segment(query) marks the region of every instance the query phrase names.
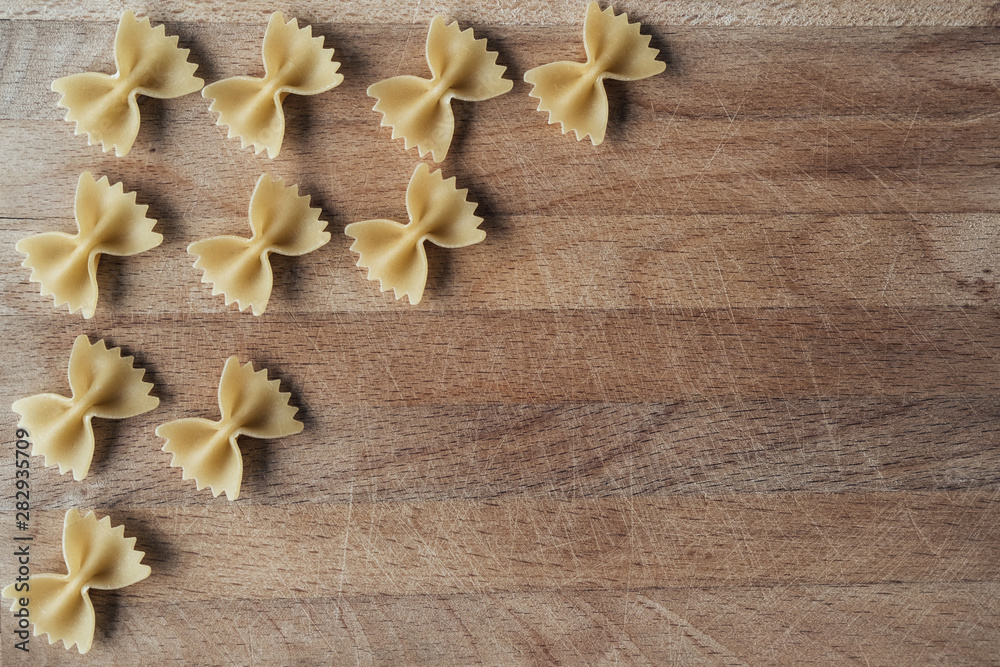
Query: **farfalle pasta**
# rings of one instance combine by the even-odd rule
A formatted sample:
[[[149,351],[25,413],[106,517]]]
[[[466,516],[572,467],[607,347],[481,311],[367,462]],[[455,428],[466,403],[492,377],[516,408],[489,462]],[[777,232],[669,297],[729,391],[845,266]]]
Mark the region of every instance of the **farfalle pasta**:
[[[327,223],[319,219],[321,209],[309,207],[310,197],[298,195],[297,186],[286,187],[282,179],[273,180],[268,173],[259,178],[251,197],[249,216],[252,235],[249,239],[236,236],[218,236],[189,244],[188,252],[197,257],[194,267],[203,270],[202,282],[213,284],[213,295],[224,294],[226,306],[236,301],[241,312],[250,308],[255,316],[265,311],[272,290],[273,278],[269,258],[270,252],[299,257],[327,244],[332,236],[325,229]]]
[[[86,335],[80,335],[75,340],[69,357],[68,374],[72,398],[46,393],[14,401],[12,409],[22,416],[18,425],[27,430],[31,437],[33,455],[42,455],[46,466],[57,464],[61,475],[69,471],[78,482],[86,477],[94,453],[95,439],[91,422],[93,418],[124,419],[150,411],[158,406],[159,399],[149,394],[154,385],[143,380],[145,370],[133,367],[133,356],[122,357],[121,348],[108,348],[102,339],[91,345]]]
[[[172,421],[156,427],[156,435],[167,440],[162,450],[172,454],[171,467],[182,467],[182,479],[194,479],[198,490],[210,486],[214,498],[224,492],[229,500],[236,500],[239,495],[243,473],[242,455],[236,439],[242,434],[261,439],[279,438],[301,432],[303,424],[293,418],[298,409],[288,404],[290,393],[279,392],[279,380],[267,380],[267,369],[254,372],[251,362],[241,366],[237,357],[232,355],[226,362],[220,382],[218,396],[221,418],[215,422],[201,418],[189,418]]]
[[[524,80],[534,86],[529,95],[539,99],[538,110],[549,112],[549,124],[560,123],[564,135],[572,129],[578,141],[588,136],[595,146],[604,141],[608,117],[608,103],[603,80],[608,79],[631,81],[645,78],[664,72],[666,64],[655,59],[659,52],[649,46],[650,36],[641,34],[639,23],[629,23],[626,13],[616,16],[611,6],[601,12],[598,2],[591,2],[587,9],[584,26],[584,45],[587,56],[586,63],[561,61],[534,68],[525,73]]]
[[[124,538],[124,526],[112,527],[109,516],[98,521],[93,511],[83,516],[75,509],[69,509],[65,515],[63,531],[63,552],[68,574],[45,574],[31,575],[26,582],[13,583],[3,588],[2,597],[15,600],[10,610],[16,612],[23,608],[28,609],[30,618],[34,625],[34,635],[47,634],[50,644],[61,640],[67,650],[76,645],[79,653],[86,654],[92,646],[95,628],[95,613],[89,594],[90,589],[109,590],[122,588],[144,580],[152,573],[150,567],[141,563],[145,553],[135,549],[135,538]]]
[[[411,304],[418,304],[422,298],[427,279],[428,267],[424,240],[445,248],[458,248],[478,243],[485,239],[485,231],[478,228],[483,219],[473,214],[478,204],[467,201],[468,189],[457,189],[455,177],[444,179],[440,171],[430,172],[426,164],[420,164],[416,168],[407,187],[406,206],[410,221],[405,225],[390,220],[378,219],[348,224],[345,229],[347,236],[355,239],[350,249],[359,255],[357,265],[368,269],[368,280],[379,280],[381,292],[392,288],[397,300],[407,295]]]
[[[89,72],[62,77],[52,83],[51,88],[62,95],[58,104],[68,110],[65,119],[76,124],[75,134],[87,133],[89,146],[99,142],[106,153],[113,148],[120,158],[129,152],[138,133],[140,116],[136,98],[140,95],[162,99],[179,97],[200,90],[205,82],[194,75],[197,65],[186,61],[190,50],[178,48],[178,36],[166,36],[163,25],[152,28],[148,17],[138,21],[131,11],[125,11],[118,24],[114,47],[114,55],[117,71],[114,75]]]
[[[335,49],[323,47],[324,37],[312,37],[311,26],[299,27],[295,18],[286,23],[282,14],[277,12],[270,17],[263,43],[264,78],[237,76],[210,84],[201,92],[204,98],[212,100],[209,110],[219,114],[216,124],[228,127],[228,138],[240,137],[242,148],[253,145],[256,155],[267,149],[268,157],[273,158],[280,154],[285,124],[282,103],[287,94],[314,95],[333,89],[343,81],[343,76],[337,72],[341,64],[332,60]]]
[[[28,280],[40,283],[41,295],[52,295],[56,307],[66,304],[72,314],[80,309],[85,319],[90,319],[95,314],[98,297],[97,269],[100,254],[124,256],[137,254],[157,246],[162,242],[163,236],[151,230],[157,221],[144,216],[149,207],[137,204],[135,192],[125,193],[122,183],[110,185],[106,176],[96,182],[90,172],[83,172],[78,181],[75,203],[75,215],[78,232],[74,235],[58,232],[47,232],[23,239],[16,244],[16,249],[27,256],[22,265],[33,269]]]
[[[431,21],[426,44],[426,57],[433,78],[426,79],[410,76],[398,76],[375,83],[367,89],[368,96],[378,98],[373,110],[383,114],[381,126],[392,126],[392,139],[403,138],[406,150],[415,145],[421,157],[430,151],[435,162],[444,161],[451,143],[454,130],[454,118],[450,103],[453,98],[465,101],[483,101],[510,91],[513,83],[501,77],[507,68],[496,64],[498,53],[486,50],[486,39],[475,39],[472,29],[461,31],[456,21],[447,26],[442,17],[438,16]]]

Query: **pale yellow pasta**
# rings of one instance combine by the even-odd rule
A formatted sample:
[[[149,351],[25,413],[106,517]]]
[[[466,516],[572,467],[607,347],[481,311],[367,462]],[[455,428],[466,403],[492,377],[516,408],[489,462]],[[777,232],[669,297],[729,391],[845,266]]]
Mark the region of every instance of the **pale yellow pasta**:
[[[392,288],[397,300],[407,295],[411,304],[420,303],[427,279],[428,267],[424,240],[445,248],[458,248],[478,243],[485,239],[485,231],[478,228],[484,219],[474,215],[477,203],[467,201],[467,189],[457,189],[455,177],[445,180],[440,171],[430,172],[426,164],[419,164],[413,173],[406,192],[406,205],[410,222],[404,225],[394,221],[379,219],[353,223],[346,226],[345,233],[355,240],[350,249],[359,255],[357,266],[368,268],[368,280],[379,280],[381,292]]]
[[[378,99],[373,109],[383,114],[381,126],[392,126],[392,139],[403,138],[406,150],[415,145],[421,157],[430,151],[435,162],[443,162],[449,149],[454,130],[454,118],[450,103],[453,98],[465,101],[483,101],[510,91],[513,83],[501,77],[507,68],[496,64],[497,53],[486,50],[486,39],[475,39],[472,29],[461,31],[456,21],[447,26],[442,17],[438,16],[431,21],[426,44],[426,57],[433,78],[427,79],[410,76],[398,76],[375,83],[368,88],[367,95]]]
[[[232,355],[226,362],[220,382],[218,395],[221,417],[217,422],[201,418],[189,418],[172,421],[156,427],[156,435],[167,440],[162,450],[172,454],[171,467],[182,467],[182,479],[194,479],[199,490],[209,485],[214,498],[224,492],[229,500],[236,500],[239,495],[243,473],[242,455],[236,439],[242,434],[261,439],[272,439],[300,433],[304,425],[293,417],[298,409],[287,404],[291,394],[279,391],[279,380],[267,380],[267,369],[254,372],[251,362],[241,366],[237,357]]]
[[[611,6],[601,12],[598,2],[591,2],[587,9],[584,26],[584,45],[587,56],[586,63],[561,61],[534,68],[525,73],[524,80],[534,85],[529,95],[539,99],[538,110],[549,112],[549,124],[559,122],[564,134],[572,130],[579,141],[588,136],[594,145],[600,145],[604,140],[608,118],[608,103],[603,80],[608,79],[631,81],[646,78],[665,71],[665,63],[655,59],[659,52],[649,46],[650,36],[641,34],[639,23],[629,23],[626,13],[616,16]]]
[[[62,94],[58,104],[68,109],[65,120],[76,123],[75,134],[87,133],[89,146],[99,142],[105,152],[114,149],[117,156],[124,156],[129,152],[138,133],[140,118],[136,96],[143,95],[156,98],[174,98],[200,90],[205,82],[194,75],[197,65],[186,61],[190,50],[178,48],[178,36],[166,36],[163,25],[152,28],[147,17],[138,22],[131,11],[125,11],[119,22],[114,45],[114,55],[117,71],[114,75],[87,72],[61,78],[52,82],[52,90]]]
[[[46,466],[57,465],[61,474],[71,471],[75,480],[86,478],[94,452],[95,440],[91,422],[93,418],[124,419],[147,412],[157,407],[160,399],[149,395],[153,385],[143,380],[145,370],[133,367],[133,356],[123,357],[120,348],[108,348],[102,339],[91,345],[86,335],[80,335],[75,339],[69,359],[68,375],[72,398],[49,393],[37,395],[15,401],[11,408],[21,416],[19,426],[27,430],[32,444],[32,455],[42,455]]]
[[[68,574],[31,574],[27,582],[12,583],[3,589],[2,597],[15,600],[10,611],[28,610],[28,617],[34,625],[34,635],[47,634],[50,644],[60,640],[68,651],[75,644],[80,654],[88,653],[92,645],[95,627],[95,613],[89,594],[90,589],[109,590],[122,588],[146,579],[151,573],[150,567],[140,563],[145,553],[135,549],[135,538],[124,538],[124,526],[112,527],[109,516],[98,521],[93,511],[82,517],[76,508],[66,511],[63,530],[63,552]]]
[[[282,179],[273,180],[269,174],[264,174],[259,179],[251,197],[249,216],[252,235],[249,239],[235,236],[218,236],[189,244],[188,253],[197,257],[194,267],[203,270],[202,282],[213,284],[213,295],[223,294],[226,305],[236,302],[240,311],[251,308],[254,315],[261,315],[266,309],[272,289],[273,278],[269,257],[271,252],[295,257],[307,254],[329,242],[331,235],[325,229],[327,223],[319,219],[321,209],[309,207],[310,197],[298,195],[297,186],[286,187]]]
[[[243,148],[253,145],[256,155],[266,149],[269,158],[279,155],[283,139],[285,123],[282,103],[287,94],[314,95],[334,88],[343,81],[343,76],[337,72],[341,64],[333,61],[334,49],[323,49],[324,37],[312,37],[311,26],[299,27],[295,18],[286,23],[281,12],[275,12],[270,18],[263,41],[264,78],[237,76],[210,84],[201,92],[204,98],[212,100],[210,110],[219,114],[216,124],[228,127],[228,138],[238,137]]]
[[[43,233],[23,239],[16,244],[16,249],[27,256],[22,265],[33,269],[28,280],[40,283],[41,295],[53,295],[56,307],[66,304],[71,313],[81,310],[84,318],[89,319],[95,314],[98,298],[97,268],[100,254],[124,256],[137,254],[158,246],[162,241],[162,235],[152,231],[156,221],[145,216],[148,206],[137,204],[135,192],[125,193],[121,183],[110,185],[106,176],[96,182],[90,172],[83,172],[78,181],[75,204],[75,214],[78,231],[75,235],[58,232]]]

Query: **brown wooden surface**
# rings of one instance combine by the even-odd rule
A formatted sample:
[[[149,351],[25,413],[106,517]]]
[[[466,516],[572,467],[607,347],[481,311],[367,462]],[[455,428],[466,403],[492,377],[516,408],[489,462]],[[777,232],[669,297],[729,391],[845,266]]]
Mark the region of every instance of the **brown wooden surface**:
[[[270,162],[226,140],[201,96],[141,101],[142,129],[129,157],[105,156],[64,122],[50,80],[76,71],[113,71],[111,45],[120,5],[90,0],[33,6],[1,0],[0,33],[0,406],[41,391],[66,392],[66,360],[74,336],[83,333],[123,347],[147,369],[161,407],[136,419],[95,422],[99,442],[89,477],[78,483],[32,458],[33,572],[62,571],[59,528],[66,508],[95,509],[136,536],[154,575],[122,591],[93,593],[99,621],[93,651],[84,658],[35,637],[29,658],[14,650],[10,614],[0,613],[0,656],[5,664],[859,664],[995,664],[1000,653],[1000,369],[1000,262],[1000,34],[996,6],[987,2],[623,3],[670,61],[664,76],[610,88],[612,124],[605,145],[578,143],[545,122],[521,77],[531,66],[579,56],[583,3],[302,2],[293,5],[181,0],[131,7],[178,35],[207,81],[260,71],[260,40],[271,9],[298,16],[336,48],[345,82],[325,95],[286,99],[287,133],[280,158]],[[512,93],[480,104],[455,104],[458,132],[444,169],[478,202],[488,239],[469,249],[430,252],[432,268],[425,300],[416,307],[393,301],[355,267],[344,225],[372,217],[405,217],[403,193],[418,156],[390,139],[364,90],[372,82],[401,72],[423,75],[426,22],[438,12],[489,38],[515,83]],[[158,221],[164,245],[142,255],[100,261],[101,299],[93,321],[55,310],[28,279],[14,244],[27,234],[73,228],[73,188],[84,169],[125,183]],[[277,441],[241,439],[246,472],[240,501],[213,499],[171,468],[152,429],[171,418],[217,415],[215,392],[224,360],[230,353],[270,369],[300,409],[304,433]],[[274,257],[275,289],[266,315],[239,314],[200,283],[185,246],[203,236],[247,232],[246,209],[253,183],[264,170],[285,177],[322,207],[334,241],[304,258]],[[1,411],[0,581],[12,580],[15,413]]]

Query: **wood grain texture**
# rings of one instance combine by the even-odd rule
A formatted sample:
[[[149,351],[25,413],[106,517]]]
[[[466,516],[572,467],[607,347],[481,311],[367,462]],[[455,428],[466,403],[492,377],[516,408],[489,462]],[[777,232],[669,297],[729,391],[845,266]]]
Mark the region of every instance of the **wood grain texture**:
[[[71,3],[48,3],[42,6],[5,3],[0,11],[0,18],[30,20],[115,21],[127,7],[158,21],[197,20],[202,22],[229,21],[263,21],[273,11],[282,11],[287,15],[299,15],[313,22],[334,21],[350,24],[393,23],[426,23],[437,14],[450,15],[467,22],[505,25],[582,23],[582,3],[535,0],[497,0],[486,3],[457,2],[453,0],[369,0],[365,2],[306,0],[299,2],[278,1],[267,7],[231,0],[207,3],[199,0],[170,0],[129,5],[120,1],[76,0]],[[626,0],[614,6],[647,24],[671,24],[807,26],[850,25],[900,26],[909,25],[995,25],[1000,16],[994,2],[984,0],[961,0],[944,4],[928,0],[844,0],[834,3],[817,0],[803,0],[793,3],[775,3],[758,0],[710,0],[662,3],[639,0]]]
[[[140,137],[127,158],[104,155],[64,122],[50,81],[81,70],[111,72],[111,41],[122,6],[89,0],[28,6],[0,0],[0,337],[0,406],[43,390],[67,394],[66,360],[74,336],[84,334],[122,346],[148,371],[161,407],[136,419],[94,422],[98,444],[89,478],[79,483],[32,459],[33,571],[61,570],[59,531],[66,508],[95,509],[135,536],[154,574],[136,587],[93,594],[99,622],[93,650],[84,659],[35,637],[29,658],[13,649],[10,614],[0,614],[0,656],[5,664],[949,664],[988,665],[1000,654],[1000,297],[997,292],[1000,37],[994,3],[622,2],[669,61],[665,75],[610,88],[612,126],[602,147],[576,142],[545,122],[521,77],[527,69],[558,59],[579,59],[583,3],[309,2],[271,5],[177,0],[132,8],[168,25],[207,81],[260,72],[260,39],[270,10],[298,16],[336,48],[345,82],[322,96],[286,99],[287,132],[281,157],[271,162],[228,141],[200,96],[142,101]],[[439,12],[487,37],[515,82],[513,92],[481,104],[456,104],[457,138],[443,169],[478,202],[487,241],[455,252],[431,248],[428,291],[416,308],[381,293],[355,265],[343,227],[360,219],[405,217],[403,194],[417,158],[381,128],[364,89],[388,75],[424,73],[426,21]],[[56,310],[29,280],[13,244],[31,233],[72,229],[74,184],[84,169],[125,183],[158,222],[164,245],[135,257],[101,259],[99,312],[91,321]],[[291,394],[306,430],[281,441],[241,439],[246,469],[240,501],[213,499],[171,468],[153,428],[174,418],[217,415],[215,388],[228,355],[266,367]],[[334,241],[304,258],[273,257],[276,288],[264,316],[241,315],[201,284],[186,246],[209,235],[246,234],[249,193],[264,170],[284,177],[322,208]],[[0,553],[13,552],[15,415],[0,411]],[[0,582],[13,578],[15,559],[0,555]]]

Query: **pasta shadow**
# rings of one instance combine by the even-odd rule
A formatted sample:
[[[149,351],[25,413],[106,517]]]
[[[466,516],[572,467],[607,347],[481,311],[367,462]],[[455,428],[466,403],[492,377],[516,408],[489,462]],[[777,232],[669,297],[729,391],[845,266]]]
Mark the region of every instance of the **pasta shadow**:
[[[283,482],[279,480],[272,479],[271,468],[272,457],[268,447],[278,446],[269,443],[279,443],[284,439],[277,439],[272,441],[254,438],[246,435],[241,435],[238,440],[243,462],[243,477],[240,493],[240,499],[247,498],[252,498],[257,501],[269,496],[270,487],[281,487]],[[300,416],[297,412],[296,419]]]
[[[114,637],[119,615],[121,590],[101,590],[92,588],[88,592],[95,614],[95,644],[105,644]]]
[[[453,253],[462,251],[460,250],[442,248],[430,242],[425,242],[424,247],[426,252],[428,264],[427,278],[425,288],[425,298],[433,299],[447,288],[453,281]],[[387,294],[392,295],[391,291]]]

